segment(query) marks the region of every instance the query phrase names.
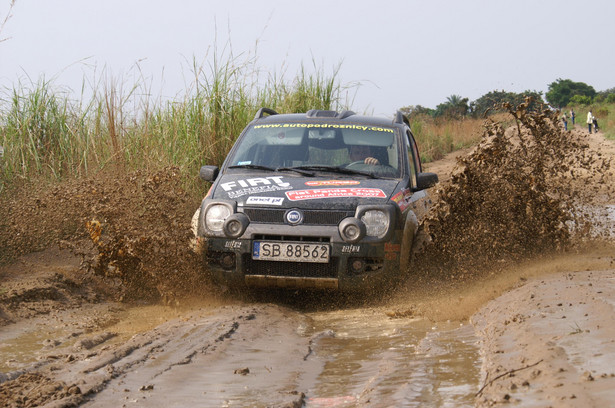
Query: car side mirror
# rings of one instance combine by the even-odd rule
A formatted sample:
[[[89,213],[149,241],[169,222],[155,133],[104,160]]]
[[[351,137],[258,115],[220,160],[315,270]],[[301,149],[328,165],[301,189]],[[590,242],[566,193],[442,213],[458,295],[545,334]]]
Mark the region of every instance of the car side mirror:
[[[200,168],[199,175],[200,178],[205,181],[212,182],[216,179],[219,173],[219,169],[217,166],[209,165],[205,165]]]
[[[437,174],[433,173],[425,172],[423,173],[419,173],[417,176],[417,190],[423,190],[432,187],[436,184],[437,184],[439,180]]]

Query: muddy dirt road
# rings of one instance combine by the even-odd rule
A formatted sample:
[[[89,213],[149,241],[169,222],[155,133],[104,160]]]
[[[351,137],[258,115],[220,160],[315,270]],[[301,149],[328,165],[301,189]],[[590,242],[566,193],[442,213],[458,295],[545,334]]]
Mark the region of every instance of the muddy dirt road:
[[[20,305],[37,309],[47,304],[51,311],[5,325],[0,332],[2,364],[2,396],[9,406],[235,406],[239,407],[268,406],[347,407],[358,406],[470,406],[517,400],[525,407],[529,401],[539,406],[599,406],[615,399],[613,371],[610,364],[615,355],[613,308],[615,273],[608,250],[533,261],[477,284],[458,286],[437,293],[406,293],[365,307],[349,305],[342,307],[317,297],[304,301],[286,297],[243,299],[226,296],[209,302],[193,301],[180,306],[134,305],[89,300],[74,286],[46,300],[40,293]],[[39,272],[39,279],[50,280],[49,294],[69,282],[71,271],[48,261],[65,259],[66,254],[46,252],[30,258],[21,266]],[[481,386],[513,369],[515,376],[497,379],[475,397]],[[491,301],[468,321],[466,316],[491,297]],[[505,288],[519,287],[498,297]]]
[[[179,296],[179,286],[157,284],[143,293],[123,281],[119,264],[90,263],[89,273],[84,272],[84,264],[93,259],[74,249],[80,239],[28,255],[0,268],[0,406],[17,407],[47,406],[126,407],[379,407],[400,406],[459,407],[499,405],[577,407],[606,406],[615,403],[615,324],[615,252],[612,244],[615,202],[604,186],[615,181],[612,170],[599,174],[598,181],[586,188],[598,193],[585,203],[601,224],[591,231],[602,239],[552,253],[542,252],[512,263],[494,264],[470,278],[463,270],[454,276],[433,275],[430,279],[411,278],[392,293],[370,298],[347,298],[315,293],[228,293],[207,283],[198,285],[198,275],[181,275],[191,288]],[[587,136],[576,130],[573,137],[587,144],[585,148],[604,157],[615,157],[615,146],[598,135]],[[122,217],[106,205],[113,193],[124,194],[119,186],[106,190],[95,184],[88,191],[108,198],[100,201],[99,215]],[[95,241],[94,249],[117,256],[131,238],[126,232],[122,241]],[[430,165],[447,180],[457,171],[455,158]],[[167,180],[153,178],[145,182],[144,198]],[[573,228],[591,229],[590,224],[575,224]],[[41,198],[39,208],[53,205]],[[94,272],[104,264],[106,275]],[[175,265],[177,275],[184,273],[183,267]],[[185,215],[193,208],[187,201]]]
[[[27,257],[21,265],[20,275],[27,269],[40,280],[48,280],[47,293],[57,291],[55,296],[34,295],[30,290],[31,302],[22,299],[21,308],[38,309],[36,315],[4,326],[0,334],[2,362],[2,396],[12,406],[72,406],[236,406],[240,407],[271,406],[398,406],[421,402],[436,406],[472,406],[473,392],[479,381],[480,360],[473,329],[466,321],[433,321],[391,308],[385,300],[367,307],[349,304],[342,306],[314,293],[301,300],[287,294],[265,294],[249,299],[227,296],[208,302],[187,300],[181,306],[133,305],[85,299],[76,285],[60,294],[62,287],[78,269],[64,269],[67,252],[49,251]]]

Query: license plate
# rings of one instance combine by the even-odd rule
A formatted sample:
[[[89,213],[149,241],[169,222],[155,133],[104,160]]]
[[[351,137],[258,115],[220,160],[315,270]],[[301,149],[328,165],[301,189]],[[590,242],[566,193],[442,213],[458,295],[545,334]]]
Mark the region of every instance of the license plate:
[[[298,262],[329,263],[330,246],[326,244],[313,244],[297,242],[275,242],[255,241],[253,244],[252,259],[257,260],[285,261]]]

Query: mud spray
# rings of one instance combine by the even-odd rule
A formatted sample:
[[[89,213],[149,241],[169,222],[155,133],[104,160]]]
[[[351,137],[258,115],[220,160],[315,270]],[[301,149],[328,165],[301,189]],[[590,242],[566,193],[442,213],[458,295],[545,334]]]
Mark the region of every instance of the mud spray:
[[[177,167],[170,167],[155,172],[139,171],[119,175],[115,172],[101,173],[94,178],[69,181],[51,186],[41,185],[16,190],[5,197],[2,206],[7,209],[9,216],[0,220],[0,262],[7,262],[23,254],[43,249],[53,243],[70,250],[82,258],[83,284],[101,279],[106,283],[107,294],[119,301],[163,301],[170,304],[176,297],[208,292],[208,282],[202,279],[203,266],[189,244],[191,238],[190,219],[199,202],[189,195],[183,187],[186,177]]]
[[[553,270],[555,264],[569,261],[535,260],[542,257],[572,251],[604,233],[599,220],[586,211],[588,203],[598,204],[608,202],[614,197],[611,183],[605,183],[604,177],[612,177],[611,158],[589,149],[585,133],[564,131],[558,123],[557,112],[545,110],[531,113],[528,109],[529,101],[515,108],[507,104],[501,107],[511,115],[512,123],[507,127],[487,119],[479,145],[467,156],[459,158],[450,180],[435,190],[437,201],[422,226],[422,239],[427,243],[415,256],[407,285],[394,299],[397,308],[392,315],[422,314],[434,319],[465,319],[483,303],[538,269]],[[525,263],[523,268],[513,267],[521,262]],[[492,279],[499,274],[501,279]]]

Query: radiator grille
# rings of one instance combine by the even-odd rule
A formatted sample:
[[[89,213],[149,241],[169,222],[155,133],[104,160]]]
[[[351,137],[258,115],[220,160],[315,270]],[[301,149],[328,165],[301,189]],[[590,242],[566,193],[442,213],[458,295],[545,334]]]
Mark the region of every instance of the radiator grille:
[[[324,278],[336,278],[338,274],[337,272],[338,262],[338,258],[331,258],[329,263],[313,263],[293,262],[267,261],[253,260],[249,254],[244,254],[243,264],[245,265],[246,275],[261,275],[278,276],[301,277]]]
[[[305,225],[337,225],[343,218],[354,216],[354,212],[350,211],[328,210],[302,210],[304,216],[303,223]],[[247,215],[251,222],[260,223],[270,223],[285,224],[284,216],[288,209],[273,209],[251,208],[244,208],[243,211],[245,215]]]

